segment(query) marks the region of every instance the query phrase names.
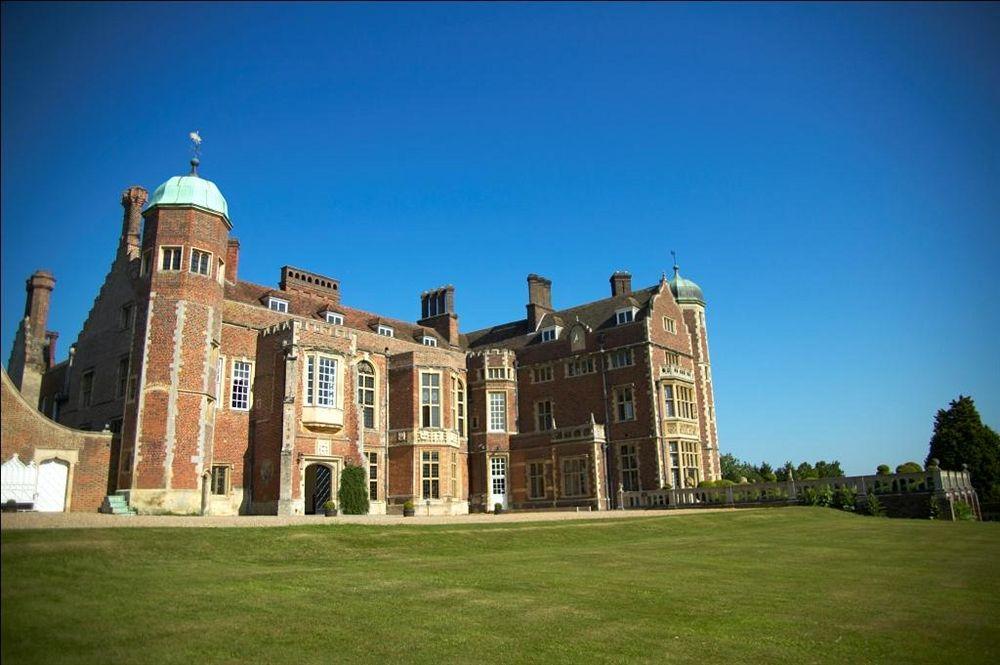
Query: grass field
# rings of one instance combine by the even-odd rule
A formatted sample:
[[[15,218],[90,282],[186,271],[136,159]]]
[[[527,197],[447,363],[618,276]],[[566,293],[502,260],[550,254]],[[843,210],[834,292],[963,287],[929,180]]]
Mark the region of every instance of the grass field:
[[[310,663],[363,662],[751,662],[1000,662],[1000,524],[874,519],[824,509],[785,508],[683,516],[645,516],[637,519],[484,525],[392,526],[329,525],[262,529],[124,529],[3,532],[2,537],[2,654],[5,663]]]

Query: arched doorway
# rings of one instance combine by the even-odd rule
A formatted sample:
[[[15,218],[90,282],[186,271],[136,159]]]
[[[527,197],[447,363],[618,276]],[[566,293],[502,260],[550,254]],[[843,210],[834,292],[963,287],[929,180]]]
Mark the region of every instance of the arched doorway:
[[[65,509],[69,470],[68,464],[60,460],[49,460],[44,462],[38,467],[37,486],[37,497],[35,503],[35,510],[41,512],[63,512]]]
[[[305,476],[304,508],[306,514],[316,514],[323,512],[323,504],[332,498],[332,488],[333,472],[330,466],[320,463],[312,463],[306,467]]]

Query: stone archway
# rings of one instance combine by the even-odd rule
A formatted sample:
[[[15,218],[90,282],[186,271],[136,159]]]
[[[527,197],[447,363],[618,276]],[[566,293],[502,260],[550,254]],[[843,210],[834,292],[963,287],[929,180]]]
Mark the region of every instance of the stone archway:
[[[305,470],[304,495],[304,514],[318,514],[323,512],[323,503],[334,498],[334,470],[333,465],[320,462],[313,462],[308,465]]]

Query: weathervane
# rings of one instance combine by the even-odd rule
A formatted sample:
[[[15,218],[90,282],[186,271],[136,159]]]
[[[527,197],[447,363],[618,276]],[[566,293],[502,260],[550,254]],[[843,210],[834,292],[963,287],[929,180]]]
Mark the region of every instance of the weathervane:
[[[190,163],[192,168],[191,173],[193,175],[197,175],[197,168],[200,163],[200,146],[202,142],[199,131],[196,130],[189,133],[189,138],[192,143],[192,148],[193,156]]]
[[[677,261],[676,252],[673,250],[671,250],[670,253],[673,259],[673,266],[675,277],[679,274],[679,267]]]

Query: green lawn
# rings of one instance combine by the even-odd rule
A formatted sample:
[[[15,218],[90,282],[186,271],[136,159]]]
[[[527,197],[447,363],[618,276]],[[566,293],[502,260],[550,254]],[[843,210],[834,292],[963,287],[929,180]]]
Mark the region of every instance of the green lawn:
[[[955,523],[867,518],[819,508],[786,508],[619,520],[410,527],[319,524],[315,526],[260,529],[133,529],[9,532],[2,533],[2,655],[6,663],[327,663],[360,661],[507,662],[672,661],[797,662],[1000,662],[1000,524]]]

